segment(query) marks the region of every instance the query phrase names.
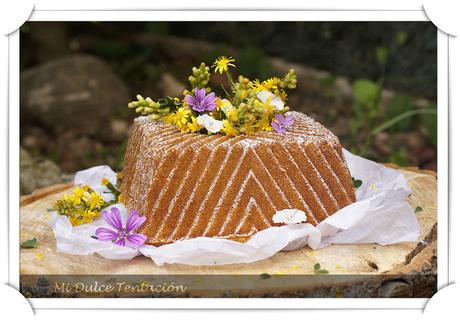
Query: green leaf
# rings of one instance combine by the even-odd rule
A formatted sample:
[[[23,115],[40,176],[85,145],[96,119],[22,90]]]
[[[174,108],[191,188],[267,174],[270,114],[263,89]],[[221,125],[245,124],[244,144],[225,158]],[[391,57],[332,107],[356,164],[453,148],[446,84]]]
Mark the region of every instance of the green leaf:
[[[423,211],[423,208],[419,206],[418,205],[415,209],[415,213],[417,213]]]
[[[356,179],[353,177],[352,178],[352,182],[355,189],[359,188],[362,184],[362,180]]]
[[[380,89],[377,83],[370,80],[364,79],[361,79],[354,81],[352,87],[352,91],[356,101],[360,104],[365,105],[369,105],[374,103],[377,99]]]
[[[327,274],[329,273],[329,271],[324,269],[321,269],[321,265],[318,263],[317,262],[314,266],[314,272],[316,275]]]
[[[34,239],[30,239],[23,242],[20,247],[24,249],[28,249],[37,248],[38,244],[38,242],[36,238],[32,238]]]
[[[405,95],[401,95],[395,94],[390,100],[386,109],[384,117],[384,121],[387,121],[398,116],[399,115],[411,110],[415,109],[414,100],[410,97]],[[391,128],[394,131],[404,131],[408,129],[412,123],[413,117],[407,117],[394,124]]]
[[[260,278],[263,279],[267,279],[271,277],[270,274],[266,273],[262,273],[261,275],[260,273]]]

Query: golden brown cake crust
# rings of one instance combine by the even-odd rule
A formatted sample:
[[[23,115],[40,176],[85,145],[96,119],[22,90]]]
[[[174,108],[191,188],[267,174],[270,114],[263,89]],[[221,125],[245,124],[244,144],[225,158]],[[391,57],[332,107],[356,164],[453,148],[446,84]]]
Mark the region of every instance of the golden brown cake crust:
[[[355,193],[351,178],[342,153],[342,148],[337,137],[320,124],[303,114],[296,112],[291,112],[295,117],[295,123],[283,136],[273,132],[262,132],[234,137],[222,135],[207,135],[196,133],[181,133],[174,127],[159,121],[153,121],[148,117],[138,117],[134,122],[125,156],[121,190],[128,210],[136,209],[148,218],[141,231],[148,236],[147,244],[160,245],[180,240],[203,236],[245,241],[258,231],[274,225],[272,218],[276,211],[288,208],[296,208],[306,212],[308,222],[316,225],[330,215],[355,201]]]

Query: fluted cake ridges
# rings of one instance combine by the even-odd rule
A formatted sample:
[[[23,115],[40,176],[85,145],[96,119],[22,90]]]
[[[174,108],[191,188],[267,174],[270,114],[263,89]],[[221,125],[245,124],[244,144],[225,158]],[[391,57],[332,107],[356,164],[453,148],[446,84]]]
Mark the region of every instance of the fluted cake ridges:
[[[354,187],[342,153],[342,148],[337,137],[319,123],[301,113],[291,111],[296,123],[283,135],[272,132],[261,132],[233,137],[224,135],[208,135],[197,133],[181,133],[174,127],[159,121],[153,121],[148,117],[139,117],[134,121],[125,156],[121,189],[127,209],[136,209],[148,219],[140,231],[148,237],[147,244],[158,245],[201,236],[225,238],[244,242],[257,232],[274,225],[272,218],[276,211],[288,208],[296,208],[305,212],[309,223],[316,225],[330,215],[355,201]]]

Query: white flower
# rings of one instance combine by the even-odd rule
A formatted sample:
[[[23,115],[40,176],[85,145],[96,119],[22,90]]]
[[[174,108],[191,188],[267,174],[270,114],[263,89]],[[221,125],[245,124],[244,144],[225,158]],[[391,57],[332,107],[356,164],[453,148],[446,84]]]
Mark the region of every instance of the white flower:
[[[217,120],[210,116],[206,114],[197,117],[197,123],[202,126],[206,128],[208,132],[215,133],[220,132],[223,127],[223,122],[219,120]]]
[[[300,223],[306,221],[306,213],[298,209],[283,209],[285,210],[277,211],[275,214],[272,218],[273,223],[295,224]]]
[[[284,108],[284,103],[280,97],[268,91],[267,91],[263,90],[265,91],[260,91],[257,95],[258,99],[263,103],[267,103],[267,100],[270,99],[269,101],[269,105],[274,106],[280,111],[281,110]]]

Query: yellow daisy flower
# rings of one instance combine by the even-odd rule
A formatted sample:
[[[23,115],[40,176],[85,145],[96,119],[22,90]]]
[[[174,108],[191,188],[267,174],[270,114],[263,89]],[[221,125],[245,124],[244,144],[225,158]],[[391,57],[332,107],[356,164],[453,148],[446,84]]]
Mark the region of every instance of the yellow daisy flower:
[[[231,120],[235,122],[238,120],[238,110],[235,108],[230,109],[227,113],[227,117]]]
[[[239,134],[238,130],[235,129],[226,118],[225,120],[224,118],[223,122],[223,126],[222,131],[227,135],[232,136],[236,136]]]
[[[89,223],[93,221],[93,220],[99,216],[99,213],[100,212],[89,209],[86,209],[83,214],[82,221],[82,223]]]
[[[269,132],[273,131],[273,129],[270,123],[266,122],[267,121],[262,121],[260,125],[260,130],[264,131]]]
[[[187,123],[188,130],[191,132],[196,132],[202,129],[203,127],[197,123],[197,121],[196,117],[193,116],[189,119],[192,121]]]
[[[71,200],[74,206],[81,204],[83,197],[86,191],[82,188],[77,187],[73,190],[73,194],[69,197],[70,202]]]
[[[81,220],[80,222],[76,217],[73,216],[70,216],[69,219],[70,223],[71,221],[72,226],[77,226],[81,224]]]
[[[43,260],[45,256],[46,255],[42,252],[38,252],[35,254],[35,258],[38,260]]]
[[[215,73],[219,72],[221,75],[223,72],[227,72],[229,66],[236,67],[232,62],[236,62],[234,61],[236,60],[231,57],[228,58],[224,56],[222,56],[217,58],[212,66],[213,69],[214,67],[214,71]]]
[[[268,90],[272,90],[277,89],[278,86],[281,80],[280,79],[276,77],[271,77],[273,78],[268,79],[263,82],[264,87]]]
[[[191,115],[191,111],[188,109],[183,107],[179,107],[174,116],[174,122],[178,127],[182,124],[186,124],[188,121],[189,116]]]
[[[168,124],[173,125],[175,124],[175,114],[171,113],[172,114],[169,114],[163,118],[163,121]]]
[[[90,207],[90,209],[93,209],[97,207],[102,207],[100,206],[104,205],[104,201],[102,197],[102,196],[95,192],[91,192],[93,193],[90,193],[88,198],[86,199]]]
[[[255,91],[258,91],[271,90],[265,86],[265,82],[259,82],[261,81],[257,79],[252,81],[251,86]]]

